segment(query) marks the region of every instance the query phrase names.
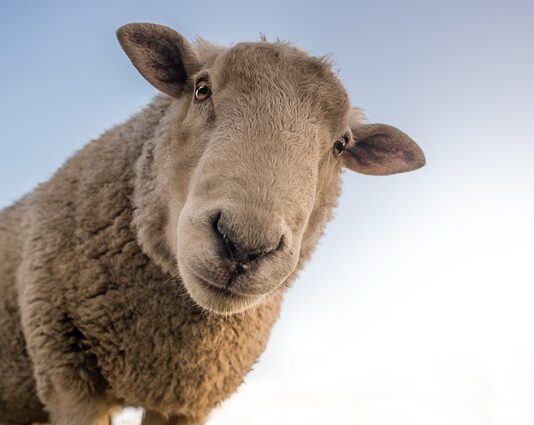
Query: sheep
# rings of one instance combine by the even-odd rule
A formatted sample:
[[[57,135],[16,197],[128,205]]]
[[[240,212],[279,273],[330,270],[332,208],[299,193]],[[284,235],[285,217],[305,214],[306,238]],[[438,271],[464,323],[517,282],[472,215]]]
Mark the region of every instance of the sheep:
[[[119,43],[139,73],[161,92],[144,110],[100,136],[70,158],[49,180],[0,213],[0,422],[4,425],[22,425],[48,421],[54,425],[105,425],[114,409],[128,404],[145,408],[144,424],[203,424],[213,408],[234,393],[264,349],[285,293],[318,243],[340,195],[343,168],[370,175],[385,175],[417,169],[425,164],[424,153],[414,141],[398,129],[382,124],[366,124],[360,110],[350,106],[348,95],[326,59],[314,57],[288,43],[260,41],[220,47],[201,40],[191,43],[174,30],[157,24],[139,23],[123,25],[117,32]]]

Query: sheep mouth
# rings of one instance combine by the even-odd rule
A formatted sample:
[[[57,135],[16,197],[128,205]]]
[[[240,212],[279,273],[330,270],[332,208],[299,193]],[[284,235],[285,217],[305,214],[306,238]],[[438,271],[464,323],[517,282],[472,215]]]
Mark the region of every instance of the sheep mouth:
[[[250,297],[250,296],[236,292],[226,287],[220,287],[215,285],[208,281],[197,276],[197,278],[202,285],[210,291],[217,294],[221,296],[230,297]]]
[[[222,287],[213,283],[189,269],[189,274],[193,281],[189,280],[190,283],[185,285],[193,300],[197,304],[201,307],[212,312],[225,315],[242,312],[258,304],[264,299],[265,295],[254,295],[244,294],[231,287]]]

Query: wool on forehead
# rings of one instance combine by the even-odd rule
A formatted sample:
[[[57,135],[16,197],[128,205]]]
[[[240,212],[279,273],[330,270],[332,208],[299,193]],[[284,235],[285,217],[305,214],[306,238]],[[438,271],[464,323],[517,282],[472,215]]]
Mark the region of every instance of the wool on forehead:
[[[210,68],[215,75],[219,89],[231,84],[233,92],[238,92],[243,94],[261,91],[272,94],[277,93],[280,97],[293,98],[313,110],[318,120],[326,120],[335,130],[344,124],[349,106],[347,93],[332,69],[332,62],[327,56],[315,57],[287,42],[280,41],[272,42],[245,42],[226,48],[212,44],[202,39],[197,39],[195,45],[198,56],[205,68]]]

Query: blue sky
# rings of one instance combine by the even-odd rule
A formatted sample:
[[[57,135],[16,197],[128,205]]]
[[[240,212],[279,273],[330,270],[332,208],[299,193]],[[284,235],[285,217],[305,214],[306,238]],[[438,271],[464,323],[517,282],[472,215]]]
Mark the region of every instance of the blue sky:
[[[115,40],[115,30],[126,22],[149,21],[170,25],[190,38],[198,36],[226,44],[258,38],[260,33],[292,41],[313,54],[331,54],[354,104],[364,108],[370,121],[394,124],[409,134],[426,150],[428,166],[411,174],[379,178],[346,173],[344,191],[336,217],[310,265],[289,293],[269,348],[241,391],[212,416],[211,424],[413,424],[529,424],[534,422],[534,343],[531,337],[533,287],[534,188],[534,2],[525,1],[416,1],[240,2],[116,1],[111,2],[7,1],[0,8],[0,131],[0,208],[7,205],[46,179],[69,155],[149,102],[155,91],[133,68]]]
[[[355,104],[363,107],[371,120],[388,122],[400,126],[424,146],[435,171],[454,155],[456,160],[465,160],[474,153],[478,164],[491,155],[505,155],[513,163],[515,153],[487,140],[497,135],[528,151],[524,138],[532,133],[530,113],[534,89],[531,78],[534,65],[532,18],[534,6],[528,1],[474,2],[447,1],[369,2],[205,2],[200,5],[187,6],[175,1],[143,2],[32,2],[7,1],[1,6],[0,47],[2,53],[0,115],[4,152],[0,163],[1,181],[10,180],[0,196],[0,205],[6,205],[44,179],[72,152],[114,124],[120,122],[149,100],[154,90],[135,73],[115,40],[114,31],[121,24],[132,21],[151,21],[168,24],[190,38],[199,35],[225,44],[257,38],[259,33],[291,40],[315,54],[331,53]],[[459,143],[464,134],[469,140],[469,147]]]

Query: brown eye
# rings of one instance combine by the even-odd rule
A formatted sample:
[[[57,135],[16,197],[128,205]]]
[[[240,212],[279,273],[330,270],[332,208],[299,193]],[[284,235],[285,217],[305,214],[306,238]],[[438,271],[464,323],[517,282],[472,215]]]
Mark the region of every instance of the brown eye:
[[[211,96],[211,90],[210,85],[207,81],[203,80],[196,84],[194,95],[196,101],[203,101],[207,99]]]
[[[340,156],[345,150],[347,144],[347,140],[346,137],[342,137],[344,138],[337,139],[334,143],[333,147],[333,151],[336,156]]]

